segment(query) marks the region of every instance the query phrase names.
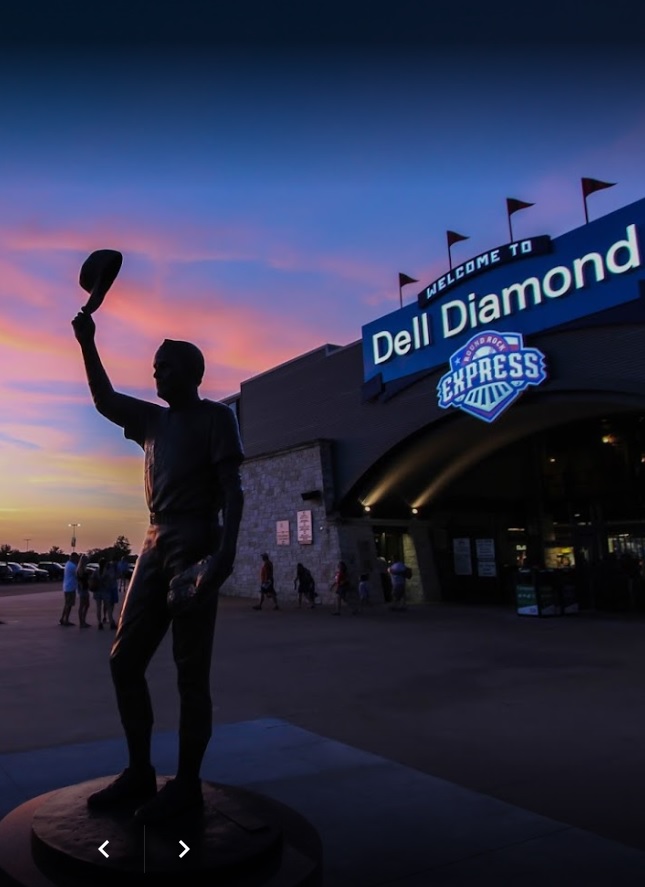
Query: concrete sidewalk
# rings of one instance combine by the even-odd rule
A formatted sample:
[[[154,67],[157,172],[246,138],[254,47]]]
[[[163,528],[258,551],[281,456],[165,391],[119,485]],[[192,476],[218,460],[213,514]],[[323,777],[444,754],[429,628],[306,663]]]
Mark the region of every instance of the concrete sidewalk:
[[[326,885],[516,884],[640,884],[645,882],[645,845],[640,824],[645,775],[641,759],[644,717],[642,622],[587,617],[547,620],[522,619],[506,611],[438,606],[394,614],[380,607],[359,616],[330,619],[328,609],[253,612],[248,601],[224,598],[220,609],[213,672],[215,733],[204,768],[204,777],[251,787],[295,807],[319,829],[325,848]],[[0,812],[52,788],[122,769],[124,751],[106,664],[111,633],[58,627],[59,591],[0,599],[0,709],[4,715],[0,743]],[[156,713],[155,760],[160,772],[174,772],[177,703],[169,644],[165,641],[149,672]]]

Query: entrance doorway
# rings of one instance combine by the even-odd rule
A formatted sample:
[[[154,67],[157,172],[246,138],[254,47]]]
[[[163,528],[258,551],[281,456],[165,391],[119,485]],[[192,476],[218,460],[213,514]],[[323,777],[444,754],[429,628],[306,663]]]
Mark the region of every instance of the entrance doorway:
[[[380,574],[383,594],[386,602],[391,601],[391,586],[386,570],[393,562],[400,561],[409,566],[412,571],[412,577],[406,582],[406,598],[408,603],[422,603],[424,598],[415,544],[406,527],[398,526],[374,526],[374,539],[377,557],[381,566]]]
[[[645,414],[631,412],[588,419],[543,430],[496,452],[460,476],[433,504],[450,545],[441,576],[444,600],[507,600],[511,585],[505,575],[523,566],[568,571],[574,575],[581,606],[607,610],[645,610],[645,518]],[[477,567],[477,538],[494,540],[495,566],[489,565],[483,573]],[[497,588],[491,580],[494,569],[498,575]]]

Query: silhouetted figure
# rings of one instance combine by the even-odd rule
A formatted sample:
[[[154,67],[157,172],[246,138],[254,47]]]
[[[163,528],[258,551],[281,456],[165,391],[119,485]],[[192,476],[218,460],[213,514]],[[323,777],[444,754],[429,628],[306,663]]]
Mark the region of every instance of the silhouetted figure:
[[[165,407],[115,392],[100,359],[95,343],[95,326],[90,314],[81,311],[72,322],[82,352],[90,390],[98,412],[124,429],[126,438],[136,441],[145,452],[145,495],[150,514],[149,527],[125,598],[110,657],[110,666],[129,752],[129,766],[110,786],[88,798],[88,805],[97,809],[125,803],[138,808],[135,817],[142,822],[155,822],[202,805],[200,768],[213,726],[209,676],[219,587],[232,572],[243,505],[243,497],[239,467],[243,456],[236,417],[228,406],[200,398],[198,392],[205,366],[200,350],[188,342],[165,340],[154,357],[154,374],[158,396],[169,404]],[[156,794],[156,776],[150,758],[153,712],[144,672],[171,623],[180,699],[179,756],[176,778]],[[173,617],[166,602],[170,580],[198,564],[196,605]]]
[[[359,578],[358,590],[359,604],[359,610],[363,610],[367,606],[371,606],[371,587],[369,575],[368,573],[362,573]]]
[[[348,604],[351,587],[348,570],[346,563],[342,560],[337,563],[337,569],[330,590],[334,591],[336,596],[336,608],[331,612],[335,615],[341,615],[341,608],[343,603]],[[358,612],[356,606],[351,610],[354,614]]]
[[[75,552],[73,552],[64,566],[63,583],[64,604],[62,613],[58,623],[63,626],[72,626],[75,624],[69,618],[76,601],[76,594],[78,586],[78,581],[76,573],[79,560],[79,555]]]
[[[316,595],[315,588],[315,580],[311,573],[300,561],[296,566],[296,575],[294,579],[294,590],[296,590],[298,595],[298,606],[301,607],[303,596],[309,603],[310,608],[314,608]]]
[[[390,610],[405,610],[406,606],[406,600],[405,596],[406,590],[406,580],[412,577],[412,570],[402,561],[396,561],[390,565],[388,572],[391,575],[393,603]]]
[[[79,559],[76,571],[77,579],[77,586],[79,601],[79,628],[89,628],[90,624],[86,621],[90,603],[89,590],[89,575],[86,567],[88,560],[87,554],[82,554]]]
[[[274,601],[274,610],[278,610],[277,594],[274,583],[274,573],[273,564],[269,557],[268,553],[261,554],[262,564],[260,574],[260,602],[252,608],[256,610],[261,610],[266,597]]]
[[[99,568],[97,572],[97,590],[94,595],[97,605],[98,628],[102,629],[102,625],[101,612],[103,608],[110,629],[116,630],[117,625],[114,619],[114,608],[118,602],[118,583],[116,566],[113,561],[110,561],[102,557],[99,561]]]

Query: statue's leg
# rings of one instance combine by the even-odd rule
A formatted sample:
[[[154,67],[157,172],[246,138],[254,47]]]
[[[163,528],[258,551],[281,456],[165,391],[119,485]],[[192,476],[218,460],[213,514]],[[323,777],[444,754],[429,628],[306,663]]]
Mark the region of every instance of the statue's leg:
[[[200,775],[201,765],[212,731],[212,706],[210,694],[210,670],[218,595],[214,595],[193,612],[188,611],[172,619],[173,653],[176,665],[180,702],[179,760],[176,778],[167,782],[157,795],[137,810],[135,817],[139,822],[154,823],[201,807],[203,803]],[[216,524],[194,521],[164,527],[161,531],[164,545],[164,572],[172,577],[216,548],[218,529]]]
[[[149,663],[169,627],[170,621],[166,601],[167,585],[160,567],[158,554],[153,547],[148,548],[147,541],[140,556],[125,599],[110,657],[110,666],[119,710],[127,741],[131,767],[138,769],[150,767],[150,751],[153,716],[151,701],[145,675]]]
[[[210,673],[217,604],[216,596],[206,606],[193,613],[176,617],[173,621],[173,653],[177,669],[177,676],[180,699],[179,755],[177,778],[193,783],[199,779],[202,760],[212,733],[212,704],[210,690]]]

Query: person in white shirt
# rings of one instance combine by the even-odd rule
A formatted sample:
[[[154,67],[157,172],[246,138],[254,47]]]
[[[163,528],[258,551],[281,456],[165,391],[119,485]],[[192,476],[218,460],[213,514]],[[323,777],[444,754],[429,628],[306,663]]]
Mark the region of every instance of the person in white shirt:
[[[60,625],[66,626],[75,625],[69,619],[71,611],[76,601],[76,594],[78,586],[77,573],[77,567],[79,560],[79,555],[75,552],[73,552],[64,566],[63,582],[64,604],[63,610],[59,621]]]

